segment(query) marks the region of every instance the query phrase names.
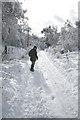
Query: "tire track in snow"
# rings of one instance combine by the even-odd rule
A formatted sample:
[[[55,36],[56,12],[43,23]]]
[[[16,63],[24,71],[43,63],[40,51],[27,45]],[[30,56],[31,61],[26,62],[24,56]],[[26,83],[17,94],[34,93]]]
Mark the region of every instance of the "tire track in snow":
[[[65,97],[61,91],[59,85],[55,83],[57,83],[57,79],[59,81],[65,81],[65,79],[62,75],[57,69],[54,65],[53,67],[53,64],[48,58],[45,53],[45,52],[42,51],[39,53],[41,61],[40,59],[39,62],[40,65],[37,66],[42,67],[43,65],[45,69],[45,73],[47,73],[47,77],[48,77],[50,84],[51,82],[51,87],[52,91],[55,91],[56,93],[56,98],[57,98],[60,105],[61,105],[61,109],[63,109],[61,111],[65,117],[68,117],[66,118],[70,117],[68,109],[64,106],[67,104],[63,101],[65,101]],[[44,72],[43,73],[44,75]]]

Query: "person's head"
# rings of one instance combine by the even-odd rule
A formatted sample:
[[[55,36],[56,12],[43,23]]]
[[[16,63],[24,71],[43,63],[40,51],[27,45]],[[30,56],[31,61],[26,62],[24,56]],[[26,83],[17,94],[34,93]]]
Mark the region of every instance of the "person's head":
[[[37,46],[34,46],[34,49],[37,50]]]

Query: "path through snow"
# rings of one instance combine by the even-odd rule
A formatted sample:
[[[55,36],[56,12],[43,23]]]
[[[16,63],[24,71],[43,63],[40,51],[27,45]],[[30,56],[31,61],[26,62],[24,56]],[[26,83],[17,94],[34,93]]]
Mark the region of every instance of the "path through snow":
[[[78,110],[77,102],[77,98],[75,102],[74,96],[71,90],[73,86],[72,86],[54,65],[54,63],[50,60],[49,56],[47,56],[46,52],[42,51],[40,51],[39,54],[39,59],[36,63],[35,67],[35,71],[34,73],[30,72],[30,63],[29,59],[25,58],[21,60],[15,60],[8,62],[4,62],[2,66],[3,82],[3,119],[4,117],[15,118],[13,117],[20,118],[47,118],[45,117],[51,118],[49,117],[56,118],[70,118],[77,117],[77,108]]]

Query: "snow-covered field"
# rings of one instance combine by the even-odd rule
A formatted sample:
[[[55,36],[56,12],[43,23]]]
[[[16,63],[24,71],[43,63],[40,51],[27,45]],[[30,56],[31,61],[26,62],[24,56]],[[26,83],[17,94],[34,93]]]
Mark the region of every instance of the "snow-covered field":
[[[49,53],[45,51],[38,51],[39,60],[37,62],[36,60],[35,68],[35,72],[30,72],[30,64],[29,57],[27,56],[20,59],[16,59],[9,61],[3,61],[2,66],[2,79],[3,77],[2,86],[3,84],[2,91],[2,114],[3,118],[74,118],[78,117],[78,54],[77,52],[67,53],[68,54],[66,57],[66,54],[62,55],[58,54],[54,55]]]

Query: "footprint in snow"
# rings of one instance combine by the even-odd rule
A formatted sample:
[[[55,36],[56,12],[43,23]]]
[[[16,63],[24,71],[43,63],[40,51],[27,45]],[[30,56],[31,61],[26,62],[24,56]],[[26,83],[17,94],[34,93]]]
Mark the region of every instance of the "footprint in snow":
[[[56,98],[53,96],[51,96],[51,99],[54,100]]]
[[[42,87],[38,90],[42,90],[41,91],[43,90]]]

